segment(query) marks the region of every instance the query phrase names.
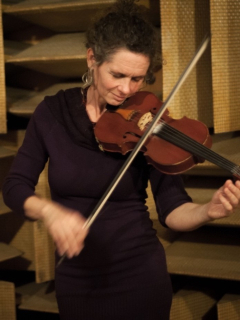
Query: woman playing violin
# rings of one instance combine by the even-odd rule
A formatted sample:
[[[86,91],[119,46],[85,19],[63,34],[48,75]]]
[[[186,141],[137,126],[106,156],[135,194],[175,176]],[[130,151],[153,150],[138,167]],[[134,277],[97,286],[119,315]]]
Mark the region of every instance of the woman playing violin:
[[[94,135],[94,127],[106,109],[116,109],[132,96],[137,95],[145,82],[152,83],[159,59],[158,39],[153,28],[138,11],[138,6],[131,0],[118,0],[109,12],[95,23],[86,35],[88,73],[83,76],[84,83],[83,87],[70,89],[45,98],[36,109],[30,120],[24,141],[18,153],[3,187],[5,203],[14,210],[33,220],[42,219],[56,246],[56,264],[64,253],[67,257],[56,269],[55,279],[56,295],[61,319],[66,320],[104,319],[159,320],[169,319],[172,295],[171,284],[167,270],[164,250],[157,237],[152,225],[146,205],[146,187],[150,180],[160,223],[174,230],[187,231],[195,229],[215,219],[228,216],[239,205],[240,195],[240,181],[233,183],[229,180],[215,193],[211,201],[203,205],[193,203],[184,189],[181,179],[178,175],[168,175],[162,173],[147,163],[144,156],[140,151],[103,208],[96,220],[89,229],[84,227],[87,218],[125,161],[127,155],[100,150]],[[45,199],[34,193],[39,175],[49,160],[49,182],[52,200]]]

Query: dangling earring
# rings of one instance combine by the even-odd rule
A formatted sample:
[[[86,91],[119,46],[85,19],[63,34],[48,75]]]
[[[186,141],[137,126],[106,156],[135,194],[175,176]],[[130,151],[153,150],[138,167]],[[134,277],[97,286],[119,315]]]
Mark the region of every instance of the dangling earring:
[[[82,82],[83,82],[82,88],[85,88],[92,85],[93,81],[93,69],[88,68],[87,72],[83,74],[82,78]]]

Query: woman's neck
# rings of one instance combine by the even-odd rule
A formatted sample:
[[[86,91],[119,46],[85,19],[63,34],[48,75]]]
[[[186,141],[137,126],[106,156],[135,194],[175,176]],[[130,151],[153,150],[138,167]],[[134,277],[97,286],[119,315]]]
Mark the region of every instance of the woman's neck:
[[[106,102],[102,103],[101,104],[101,100],[95,89],[91,86],[90,86],[87,92],[86,103],[86,110],[88,114],[89,118],[92,122],[97,122],[101,115],[105,112],[107,103]]]

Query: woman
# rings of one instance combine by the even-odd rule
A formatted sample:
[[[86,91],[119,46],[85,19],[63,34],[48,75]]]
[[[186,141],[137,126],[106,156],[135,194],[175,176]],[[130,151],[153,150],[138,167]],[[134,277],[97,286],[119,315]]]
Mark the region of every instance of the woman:
[[[240,182],[233,183],[229,180],[215,194],[210,202],[204,205],[193,204],[184,189],[180,177],[163,174],[147,164],[142,153],[137,156],[89,230],[84,227],[85,221],[127,158],[118,153],[102,152],[99,148],[94,136],[94,125],[107,108],[116,108],[140,90],[145,81],[152,82],[158,59],[157,40],[154,30],[138,13],[133,1],[117,1],[109,13],[98,21],[87,34],[87,56],[88,72],[84,77],[85,82],[84,89],[75,88],[59,92],[56,96],[48,97],[38,106],[30,121],[24,142],[17,155],[3,188],[4,199],[7,205],[31,219],[39,219],[43,220],[56,245],[56,263],[64,253],[67,257],[56,270],[56,293],[61,319],[92,319],[141,319],[169,319],[172,295],[170,279],[167,272],[164,250],[157,238],[145,205],[147,184],[150,179],[160,221],[163,225],[175,230],[186,231],[192,230],[212,220],[229,215],[239,202],[240,196]],[[34,188],[47,160],[49,160],[49,182],[52,200],[43,199],[34,193]]]

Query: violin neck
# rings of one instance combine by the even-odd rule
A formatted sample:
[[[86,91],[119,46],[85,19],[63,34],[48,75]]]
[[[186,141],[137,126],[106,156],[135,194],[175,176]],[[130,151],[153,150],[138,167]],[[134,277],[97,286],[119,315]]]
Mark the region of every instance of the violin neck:
[[[172,127],[165,123],[156,126],[153,132],[153,134],[175,145],[197,157],[208,161],[226,170],[232,174],[232,175],[238,179],[240,179],[240,167],[234,163],[215,152],[202,144],[198,142],[176,129]]]

